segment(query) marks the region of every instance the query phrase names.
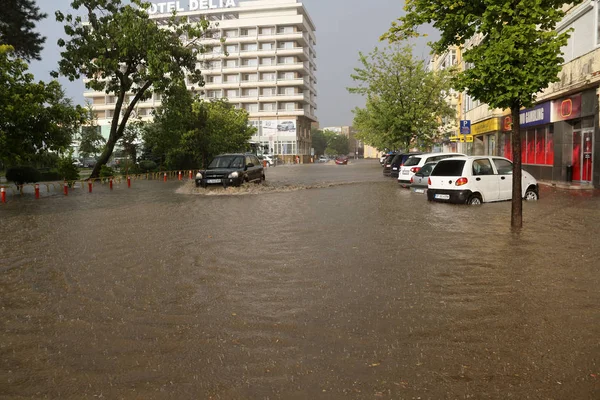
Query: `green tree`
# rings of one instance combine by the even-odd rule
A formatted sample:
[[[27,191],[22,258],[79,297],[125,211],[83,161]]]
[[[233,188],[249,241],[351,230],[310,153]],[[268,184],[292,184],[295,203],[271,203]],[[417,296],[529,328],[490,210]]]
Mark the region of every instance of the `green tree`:
[[[236,109],[225,100],[202,101],[196,98],[182,86],[174,86],[164,98],[162,105],[155,114],[154,123],[144,128],[143,141],[144,139],[145,158],[164,164],[167,168],[181,169],[196,168],[202,165],[206,166],[215,155],[228,152],[245,151],[249,141],[256,129],[249,124],[247,111]]]
[[[102,134],[99,126],[90,126],[82,126],[80,136],[81,137],[79,149],[80,154],[85,158],[88,158],[93,155],[94,156],[102,150],[102,146],[104,145],[106,141]]]
[[[427,147],[441,137],[440,120],[455,116],[455,111],[445,99],[451,88],[451,78],[454,71],[448,70],[433,72],[428,71],[423,60],[416,59],[413,55],[411,45],[400,48],[391,48],[384,50],[376,49],[367,55],[360,53],[361,68],[356,68],[352,78],[359,86],[348,89],[350,93],[360,94],[366,97],[366,107],[354,109],[355,118],[353,124],[357,131],[357,138],[376,148],[395,148]]]
[[[12,50],[11,46],[0,45],[0,158],[8,165],[14,165],[39,161],[42,154],[48,151],[59,151],[64,150],[70,146],[74,135],[86,118],[85,110],[79,106],[73,106],[70,100],[65,97],[63,89],[57,81],[52,81],[48,83],[34,81],[33,75],[28,72],[27,64],[20,59],[11,57]]]
[[[567,44],[569,32],[559,34],[556,30],[556,25],[564,16],[563,5],[578,4],[581,0],[568,1],[558,0],[535,1],[529,0],[499,0],[495,1],[481,0],[464,1],[430,0],[408,0],[405,7],[406,15],[398,19],[381,38],[396,41],[418,36],[418,26],[429,23],[440,31],[442,37],[431,45],[434,52],[441,53],[451,46],[464,46],[463,60],[469,67],[456,78],[455,89],[466,91],[469,95],[493,108],[510,108],[513,122],[513,193],[511,219],[511,227],[522,228],[521,167],[521,138],[519,117],[520,109],[534,105],[537,94],[551,83],[558,81],[563,60],[561,48]]]
[[[340,134],[336,134],[329,138],[328,142],[327,153],[334,155],[346,155],[350,152],[349,145],[349,139],[345,136]]]
[[[207,50],[200,42],[209,30],[209,21],[204,19],[197,23],[189,23],[186,17],[171,16],[165,26],[159,26],[147,13],[148,3],[141,0],[72,0],[71,7],[75,10],[83,9],[89,21],[84,24],[80,16],[55,12],[58,22],[65,22],[65,33],[69,37],[68,42],[62,39],[57,43],[64,48],[58,71],[72,80],[86,77],[86,88],[117,95],[108,141],[91,175],[92,179],[98,177],[101,168],[109,159],[117,142],[123,137],[127,123],[138,102],[150,98],[153,90],[163,94],[172,85],[187,80],[191,84],[202,86],[203,80],[197,65],[199,54]]]
[[[2,11],[0,14],[0,45],[11,45],[14,49],[14,55],[29,61],[33,59],[39,60],[45,38],[38,33],[34,31],[35,23],[47,17],[47,14],[41,13],[34,0],[2,0]]]
[[[327,138],[323,132],[322,130],[315,130],[312,134],[312,146],[315,150],[315,155],[320,156],[320,155],[324,155],[328,144]]]

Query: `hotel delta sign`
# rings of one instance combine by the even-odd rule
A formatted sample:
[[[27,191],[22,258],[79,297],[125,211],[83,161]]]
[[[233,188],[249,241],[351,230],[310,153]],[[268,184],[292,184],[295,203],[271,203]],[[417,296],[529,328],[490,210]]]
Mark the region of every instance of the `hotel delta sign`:
[[[166,13],[190,11],[203,10],[210,10],[224,8],[233,8],[238,7],[238,0],[187,0],[187,9],[183,7],[185,1],[174,1],[155,3],[151,3],[148,12],[150,15],[155,14],[162,14]]]

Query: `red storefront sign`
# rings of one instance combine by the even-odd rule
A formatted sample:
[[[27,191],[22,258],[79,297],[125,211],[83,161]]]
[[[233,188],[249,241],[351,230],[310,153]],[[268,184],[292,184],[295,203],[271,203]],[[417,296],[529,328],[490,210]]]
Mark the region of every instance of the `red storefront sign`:
[[[577,94],[566,98],[561,99],[553,102],[553,112],[552,121],[555,122],[560,121],[564,121],[581,117],[581,94]]]

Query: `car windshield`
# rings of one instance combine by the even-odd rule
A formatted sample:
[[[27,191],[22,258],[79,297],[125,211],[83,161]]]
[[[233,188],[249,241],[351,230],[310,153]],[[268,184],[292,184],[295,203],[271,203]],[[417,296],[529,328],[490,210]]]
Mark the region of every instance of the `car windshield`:
[[[465,162],[465,160],[446,159],[439,162],[435,167],[430,175],[433,176],[461,176]]]
[[[426,163],[419,172],[419,175],[425,176],[426,177],[430,175],[432,171],[436,164],[437,163]]]
[[[244,157],[240,156],[221,156],[213,159],[207,169],[230,168],[241,168],[243,165]]]
[[[421,157],[412,156],[408,158],[408,159],[404,164],[404,166],[413,166],[418,165],[421,159]]]

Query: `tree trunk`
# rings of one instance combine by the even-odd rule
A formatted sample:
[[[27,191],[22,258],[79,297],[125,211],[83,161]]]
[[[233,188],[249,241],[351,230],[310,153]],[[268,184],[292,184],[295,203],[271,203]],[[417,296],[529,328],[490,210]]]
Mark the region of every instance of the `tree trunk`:
[[[520,105],[514,105],[511,107],[512,121],[512,141],[513,163],[512,205],[511,214],[511,228],[518,229],[522,228],[522,174],[521,143],[520,120]]]
[[[103,151],[100,156],[95,165],[90,176],[90,179],[94,179],[98,178],[102,166],[106,164],[113,152],[115,146],[118,140],[117,134],[118,130],[111,129],[110,136],[105,146]]]

